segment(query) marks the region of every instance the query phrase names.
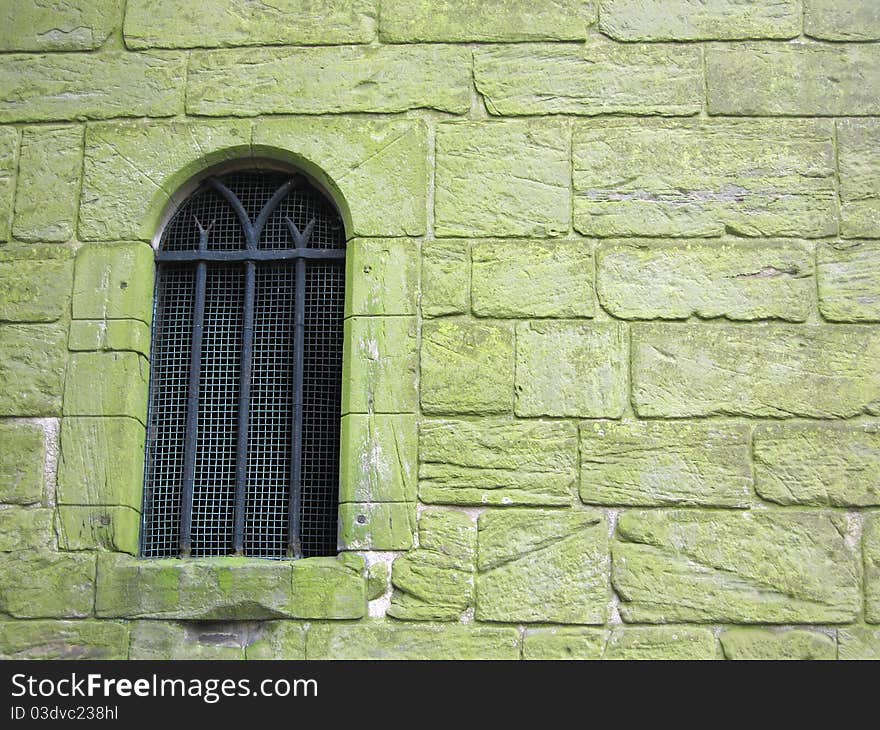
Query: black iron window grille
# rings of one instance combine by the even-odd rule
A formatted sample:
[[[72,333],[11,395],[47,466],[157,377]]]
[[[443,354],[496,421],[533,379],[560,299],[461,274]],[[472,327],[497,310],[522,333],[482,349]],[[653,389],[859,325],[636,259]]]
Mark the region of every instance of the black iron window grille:
[[[304,178],[266,171],[248,171],[210,178],[186,200],[164,229],[158,249],[141,548],[143,557],[243,555],[268,558],[293,558],[336,554],[345,265],[345,234],[341,219],[333,204]]]

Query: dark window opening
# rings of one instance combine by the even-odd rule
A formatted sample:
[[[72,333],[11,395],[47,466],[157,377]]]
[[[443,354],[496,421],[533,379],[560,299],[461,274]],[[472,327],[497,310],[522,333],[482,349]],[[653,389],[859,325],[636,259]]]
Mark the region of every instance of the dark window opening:
[[[176,212],[164,230],[158,249],[141,548],[143,557],[243,555],[266,558],[336,555],[345,260],[344,223],[330,201],[304,178],[276,172],[248,170],[206,180]]]

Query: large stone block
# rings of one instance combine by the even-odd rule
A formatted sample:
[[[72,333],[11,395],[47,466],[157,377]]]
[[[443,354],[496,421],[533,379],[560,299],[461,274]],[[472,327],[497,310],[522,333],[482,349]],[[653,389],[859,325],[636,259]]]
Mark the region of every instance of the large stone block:
[[[94,610],[95,580],[95,555],[84,553],[26,552],[0,555],[0,611],[17,618],[78,618],[92,615]]]
[[[698,47],[680,46],[619,44],[595,35],[584,44],[515,45],[479,48],[474,53],[474,73],[476,88],[483,96],[489,113],[503,116],[549,114],[593,115],[615,113],[637,115],[664,115],[681,116],[697,114],[701,110],[703,93],[702,60]]]
[[[43,430],[35,423],[7,420],[0,422],[0,442],[3,446],[0,450],[0,502],[14,504],[37,504],[43,499],[45,450]]]
[[[880,321],[880,244],[871,242],[820,244],[818,250],[818,286],[819,308],[824,318],[833,321],[849,321],[853,322]]]
[[[0,320],[8,322],[51,322],[68,315],[73,276],[73,259],[69,249],[55,246],[31,246],[0,251]]]
[[[838,659],[843,660],[880,660],[880,628],[854,626],[839,629],[837,633],[838,637]]]
[[[345,503],[339,505],[339,547],[346,550],[409,550],[413,545],[413,537],[416,527],[416,506],[414,502]]]
[[[438,236],[556,236],[568,232],[570,216],[570,170],[568,125],[565,121],[549,120],[530,121],[512,120],[500,122],[473,122],[440,124],[437,129],[436,152],[435,230]]]
[[[587,504],[660,506],[667,505],[734,507],[748,507],[751,501],[751,471],[748,427],[738,425],[664,422],[582,423],[580,433],[580,497]]]
[[[13,209],[13,200],[18,159],[19,139],[19,133],[17,129],[10,127],[0,127],[0,241],[5,241],[9,239]]]
[[[715,638],[711,629],[684,626],[650,627],[617,626],[612,629],[578,628],[527,629],[524,635],[523,658],[527,660],[663,660],[686,661],[715,659]]]
[[[23,552],[33,550],[54,549],[56,541],[55,532],[53,526],[53,510],[45,508],[31,508],[20,506],[4,506],[0,511],[0,552]]]
[[[513,405],[514,353],[514,338],[512,326],[465,321],[434,320],[424,322],[422,330],[420,394],[423,411],[427,413],[444,413],[483,414],[509,412]]]
[[[602,624],[607,620],[610,597],[608,554],[608,528],[602,515],[593,511],[568,512],[518,509],[483,512],[478,521],[478,574],[476,582],[476,616],[478,620],[496,621],[583,624]]]
[[[122,244],[87,244],[77,251],[73,298],[73,318],[78,319],[134,319],[149,324],[152,317],[154,280],[155,276],[154,253],[152,247],[142,243],[126,243]]]
[[[0,416],[52,416],[60,414],[65,367],[67,359],[66,343],[67,335],[67,324],[60,323],[47,325],[0,325]]]
[[[131,623],[130,653],[129,658],[135,660],[232,660],[245,658],[245,647],[251,633],[255,631],[255,625],[243,622],[230,623],[198,622],[181,623],[166,621],[137,621]]]
[[[827,634],[817,631],[796,629],[734,628],[721,632],[720,639],[725,658],[735,660],[833,660],[837,658],[837,646],[835,640]]]
[[[44,2],[40,0],[3,0],[0,4],[0,51],[55,51],[95,49],[100,47],[110,35],[121,16],[119,0],[90,0],[86,2]]]
[[[626,319],[684,319],[695,315],[701,318],[725,317],[736,320],[776,318],[792,321],[805,321],[810,311],[814,286],[812,250],[804,244],[783,242],[720,244],[711,242],[675,243],[638,241],[610,243],[600,246],[597,252],[597,286],[601,304],[612,315]]]
[[[97,351],[134,352],[149,357],[151,334],[149,325],[140,320],[130,319],[113,319],[109,320],[73,320],[70,324],[68,346],[71,351]]]
[[[805,0],[804,11],[804,32],[810,37],[839,41],[863,41],[880,40],[880,6],[873,0],[848,0],[844,3],[837,0]]]
[[[836,325],[801,326],[768,324],[745,327],[727,326],[635,324],[633,328],[633,356],[632,367],[633,403],[639,415],[649,417],[682,417],[708,415],[741,415],[783,418],[795,416],[830,418],[880,412],[880,373],[875,366],[880,353],[880,331],[857,326]]]
[[[848,238],[880,238],[880,119],[847,119],[837,121],[840,177],[841,217],[841,234]]]
[[[862,605],[857,537],[844,515],[811,511],[767,511],[744,512],[683,510],[675,511],[625,512],[618,521],[618,538],[613,547],[613,584],[620,598],[620,612],[625,622],[658,623],[681,621],[745,623],[840,623],[854,620]]]
[[[119,622],[86,620],[82,621],[67,621],[34,620],[28,621],[0,621],[0,659],[53,660],[123,660],[128,658],[129,634],[127,626]]]
[[[261,623],[249,636],[249,643],[244,647],[247,660],[301,660],[305,659],[307,624],[291,621],[273,621]]]
[[[63,550],[77,551],[82,550],[106,550],[138,555],[141,518],[140,512],[128,507],[116,506],[100,506],[96,507],[63,505],[58,507],[58,519],[57,523],[59,544]]]
[[[416,242],[405,238],[385,239],[361,239],[348,241],[346,255],[347,275],[345,316],[372,315],[413,315],[417,313],[419,252]]]
[[[423,242],[421,261],[421,312],[424,317],[434,317],[446,315],[467,313],[470,307],[471,247],[469,242],[456,240],[441,241],[431,241]]]
[[[569,505],[572,501],[572,492],[576,481],[577,443],[575,427],[568,423],[539,421],[480,419],[473,421],[435,420],[422,421],[419,436],[419,496],[422,502],[469,505]]]
[[[342,417],[341,436],[342,448],[340,490],[340,502],[414,502],[416,498],[417,480],[418,427],[415,415],[350,414]]]
[[[627,336],[624,328],[615,323],[576,323],[536,321],[517,325],[516,400],[516,415],[521,416],[551,416],[596,418],[621,416],[626,403],[627,355]]]
[[[726,231],[742,236],[824,237],[837,233],[833,133],[829,122],[813,120],[711,120],[691,121],[641,120],[611,120],[576,123],[573,142],[574,228],[589,236],[720,236]]]
[[[865,592],[865,618],[870,623],[880,623],[880,514],[872,512],[865,517],[863,528],[863,549]]]
[[[147,360],[135,352],[108,352],[92,353],[80,352],[71,355],[65,390],[63,411],[65,416],[127,416],[143,423],[146,419],[149,367]]]

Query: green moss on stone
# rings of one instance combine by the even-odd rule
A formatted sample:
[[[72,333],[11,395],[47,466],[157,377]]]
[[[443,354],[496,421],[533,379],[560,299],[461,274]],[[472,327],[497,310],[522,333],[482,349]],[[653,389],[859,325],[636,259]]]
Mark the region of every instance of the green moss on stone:
[[[643,627],[618,626],[612,629],[578,628],[527,629],[524,636],[523,658],[527,660],[659,660],[686,661],[715,659],[715,638],[711,629],[685,626]]]
[[[38,503],[43,499],[45,450],[43,430],[36,424],[25,421],[7,420],[0,422],[0,496],[0,502],[11,504],[33,504]]]
[[[55,547],[56,539],[53,527],[53,510],[44,508],[31,508],[19,506],[7,506],[0,509],[0,552],[17,552],[21,553],[45,549],[51,549]]]
[[[818,631],[794,629],[732,628],[721,633],[720,639],[726,659],[755,660],[833,660],[837,658],[837,648],[835,640],[826,634]]]
[[[408,239],[367,239],[359,238],[348,242],[346,256],[347,274],[345,316],[374,315],[413,315],[417,313],[418,277],[419,252],[416,242]]]
[[[127,625],[118,622],[86,620],[76,621],[32,620],[28,621],[0,621],[0,659],[52,660],[67,659],[76,660],[119,660],[128,658],[129,634]]]
[[[466,313],[470,307],[470,243],[466,241],[435,241],[423,242],[421,256],[421,312],[424,317],[431,317]]]
[[[30,551],[19,553],[10,553],[0,556],[0,611],[17,618],[79,618],[93,615],[95,591],[95,554]]]
[[[345,503],[339,505],[339,543],[345,550],[407,550],[412,547],[416,520],[416,506],[414,502],[395,503],[391,502],[371,503]]]
[[[67,353],[66,349],[67,327],[64,323],[44,325],[0,325],[0,416],[54,416],[60,414]]]
[[[93,550],[97,549],[128,553],[135,556],[138,552],[140,521],[140,513],[128,507],[116,506],[102,506],[96,507],[62,505],[58,509],[59,542],[63,550]]]
[[[418,430],[416,415],[350,414],[342,417],[341,434],[341,450],[340,501],[344,503],[353,502],[401,502],[416,501],[417,475]]]
[[[86,2],[42,2],[38,0],[16,0],[5,4],[0,12],[0,51],[56,51],[97,49],[104,43],[115,27],[120,14],[118,0],[90,0]]]
[[[154,276],[154,252],[150,246],[140,243],[125,243],[121,244],[92,244],[84,246],[77,252],[73,299],[73,319],[133,319],[149,324],[152,317]]]
[[[18,248],[0,251],[0,321],[27,323],[56,321],[68,315],[73,277],[73,258],[69,249],[55,246],[29,246],[25,248]]]

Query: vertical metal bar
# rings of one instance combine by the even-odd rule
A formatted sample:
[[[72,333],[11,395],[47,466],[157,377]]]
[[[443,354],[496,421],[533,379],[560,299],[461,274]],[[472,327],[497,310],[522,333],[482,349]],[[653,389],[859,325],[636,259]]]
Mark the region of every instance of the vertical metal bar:
[[[305,258],[297,257],[295,267],[294,354],[294,405],[292,439],[292,451],[288,539],[288,557],[297,558],[302,557],[301,533],[301,472],[303,404],[304,354],[306,263]]]
[[[238,412],[238,429],[236,463],[236,481],[234,515],[233,552],[237,555],[244,555],[244,531],[246,506],[248,435],[253,351],[255,292],[255,263],[247,260],[245,267],[244,313]]]

